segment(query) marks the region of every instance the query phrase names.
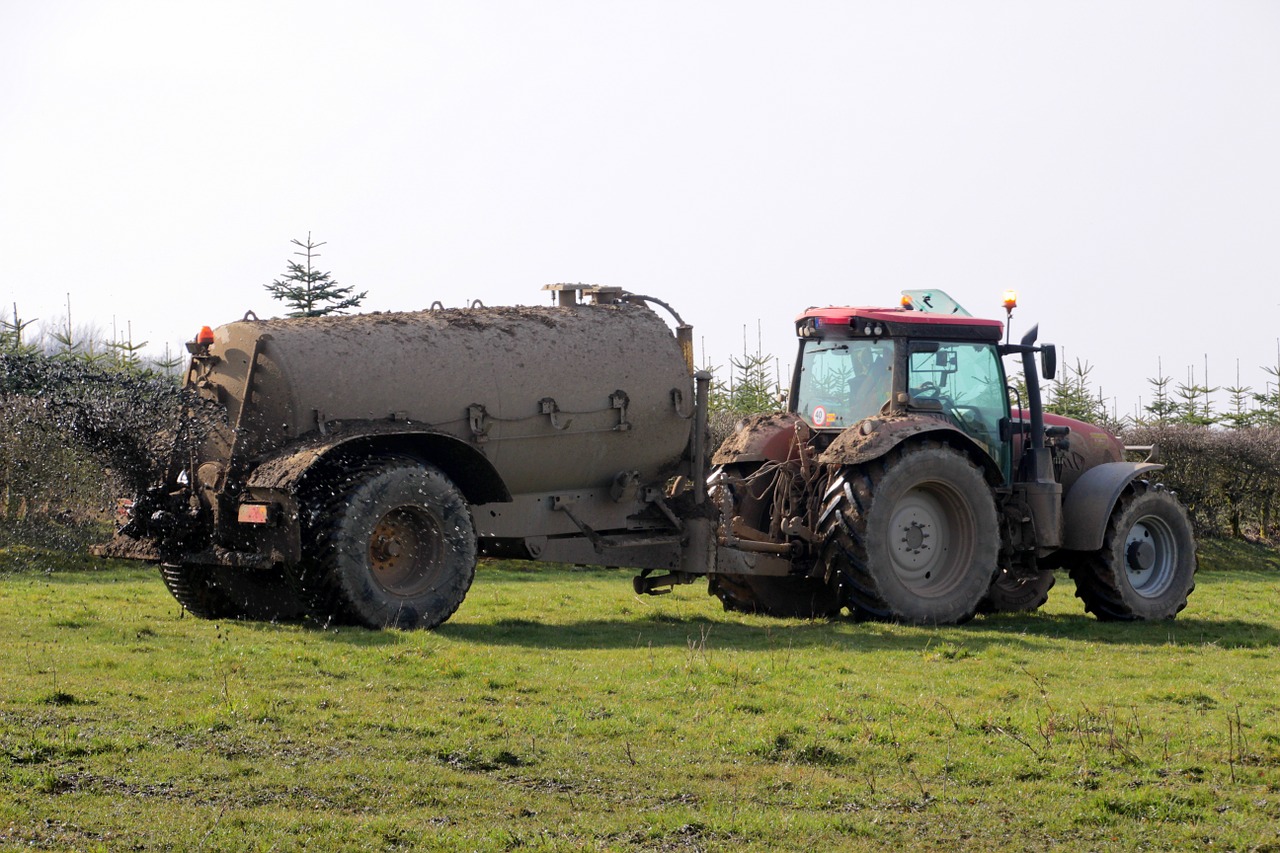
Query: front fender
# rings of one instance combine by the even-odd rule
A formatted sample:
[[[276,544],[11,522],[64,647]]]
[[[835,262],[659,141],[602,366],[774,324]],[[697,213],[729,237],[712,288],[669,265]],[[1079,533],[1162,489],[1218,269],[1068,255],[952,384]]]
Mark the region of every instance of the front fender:
[[[1063,509],[1064,529],[1063,547],[1068,550],[1095,551],[1102,547],[1107,524],[1118,499],[1131,482],[1143,474],[1164,468],[1161,464],[1138,462],[1112,462],[1098,465],[1084,472],[1071,486],[1064,499]]]

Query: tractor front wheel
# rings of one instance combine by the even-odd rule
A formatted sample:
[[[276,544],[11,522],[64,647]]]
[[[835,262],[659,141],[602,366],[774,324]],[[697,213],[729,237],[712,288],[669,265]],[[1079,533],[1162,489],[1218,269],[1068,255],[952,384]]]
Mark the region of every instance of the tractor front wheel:
[[[1004,572],[998,572],[977,610],[983,613],[1012,612],[1028,612],[1035,611],[1047,601],[1049,591],[1055,584],[1055,576],[1052,570],[1040,570],[1030,576],[1019,576]]]
[[[1173,495],[1161,486],[1140,481],[1118,501],[1111,515],[1101,549],[1072,565],[1071,574],[1076,584],[1076,594],[1084,603],[1085,609],[1104,621],[1172,619],[1186,606],[1188,597],[1195,586],[1196,557],[1193,531],[1185,511]]]

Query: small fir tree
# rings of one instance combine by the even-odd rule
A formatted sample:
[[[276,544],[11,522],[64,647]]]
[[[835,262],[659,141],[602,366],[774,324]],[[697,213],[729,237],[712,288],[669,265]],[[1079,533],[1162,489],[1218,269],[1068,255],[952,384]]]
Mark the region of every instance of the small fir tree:
[[[1237,358],[1236,367],[1236,380],[1235,385],[1223,388],[1229,395],[1230,410],[1221,416],[1220,422],[1233,429],[1246,429],[1254,425],[1257,417],[1254,411],[1249,407],[1249,403],[1253,396],[1253,389],[1249,386],[1241,385],[1239,361]]]
[[[16,302],[13,305],[12,320],[0,312],[0,353],[15,354],[29,354],[36,351],[37,347],[24,341],[24,332],[35,320],[21,320]]]
[[[1144,407],[1144,411],[1151,417],[1142,420],[1147,425],[1164,426],[1174,421],[1179,410],[1178,405],[1172,398],[1170,392],[1170,385],[1172,378],[1163,374],[1161,363],[1158,359],[1158,376],[1147,380],[1153,391],[1153,401]]]
[[[1107,419],[1105,404],[1092,390],[1089,376],[1093,369],[1092,365],[1077,359],[1075,365],[1067,367],[1065,374],[1053,382],[1049,389],[1048,399],[1045,404],[1046,411],[1087,422],[1100,423]]]
[[[1188,381],[1177,385],[1175,391],[1177,398],[1177,422],[1186,424],[1208,426],[1215,424],[1219,419],[1212,413],[1211,402],[1211,395],[1221,389],[1214,387],[1210,387],[1205,383],[1196,383],[1194,366],[1188,366]]]
[[[326,243],[314,243],[309,232],[305,242],[295,239],[290,242],[303,250],[293,253],[305,262],[288,260],[286,274],[264,287],[270,292],[273,298],[286,303],[292,310],[288,312],[288,317],[312,317],[323,316],[359,306],[366,296],[367,291],[352,295],[353,286],[341,287],[328,271],[321,271],[314,266],[314,260],[320,256],[315,250]]]

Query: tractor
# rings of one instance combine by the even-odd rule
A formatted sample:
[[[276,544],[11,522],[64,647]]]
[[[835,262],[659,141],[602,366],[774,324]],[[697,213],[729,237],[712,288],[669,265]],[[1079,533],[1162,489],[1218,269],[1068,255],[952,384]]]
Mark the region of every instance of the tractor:
[[[1054,379],[1057,357],[1053,345],[1037,345],[1038,326],[1016,343],[1002,341],[1002,322],[973,317],[942,291],[911,290],[892,308],[833,307],[808,309],[795,320],[799,347],[786,411],[746,418],[713,455],[709,489],[722,508],[722,540],[739,547],[786,551],[794,567],[788,576],[712,574],[709,587],[727,608],[788,617],[826,617],[846,608],[856,617],[927,624],[964,622],[980,612],[1031,611],[1045,602],[1058,570],[1068,572],[1086,609],[1102,620],[1173,619],[1194,587],[1195,543],[1189,518],[1173,493],[1152,478],[1163,466],[1151,461],[1128,461],[1122,441],[1099,426],[1043,412],[1040,378]],[[1010,384],[1003,358],[1018,358],[1024,381],[1019,389]],[[1017,295],[1006,294],[1007,320],[1011,318]]]

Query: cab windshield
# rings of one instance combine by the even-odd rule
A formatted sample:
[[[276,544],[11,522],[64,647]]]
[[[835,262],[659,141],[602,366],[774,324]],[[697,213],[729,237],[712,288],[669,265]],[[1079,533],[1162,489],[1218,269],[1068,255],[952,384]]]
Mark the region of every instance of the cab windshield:
[[[892,387],[893,344],[890,340],[859,340],[837,341],[810,340],[804,342],[796,399],[796,411],[815,428],[842,429],[867,417],[878,414],[890,398]]]

